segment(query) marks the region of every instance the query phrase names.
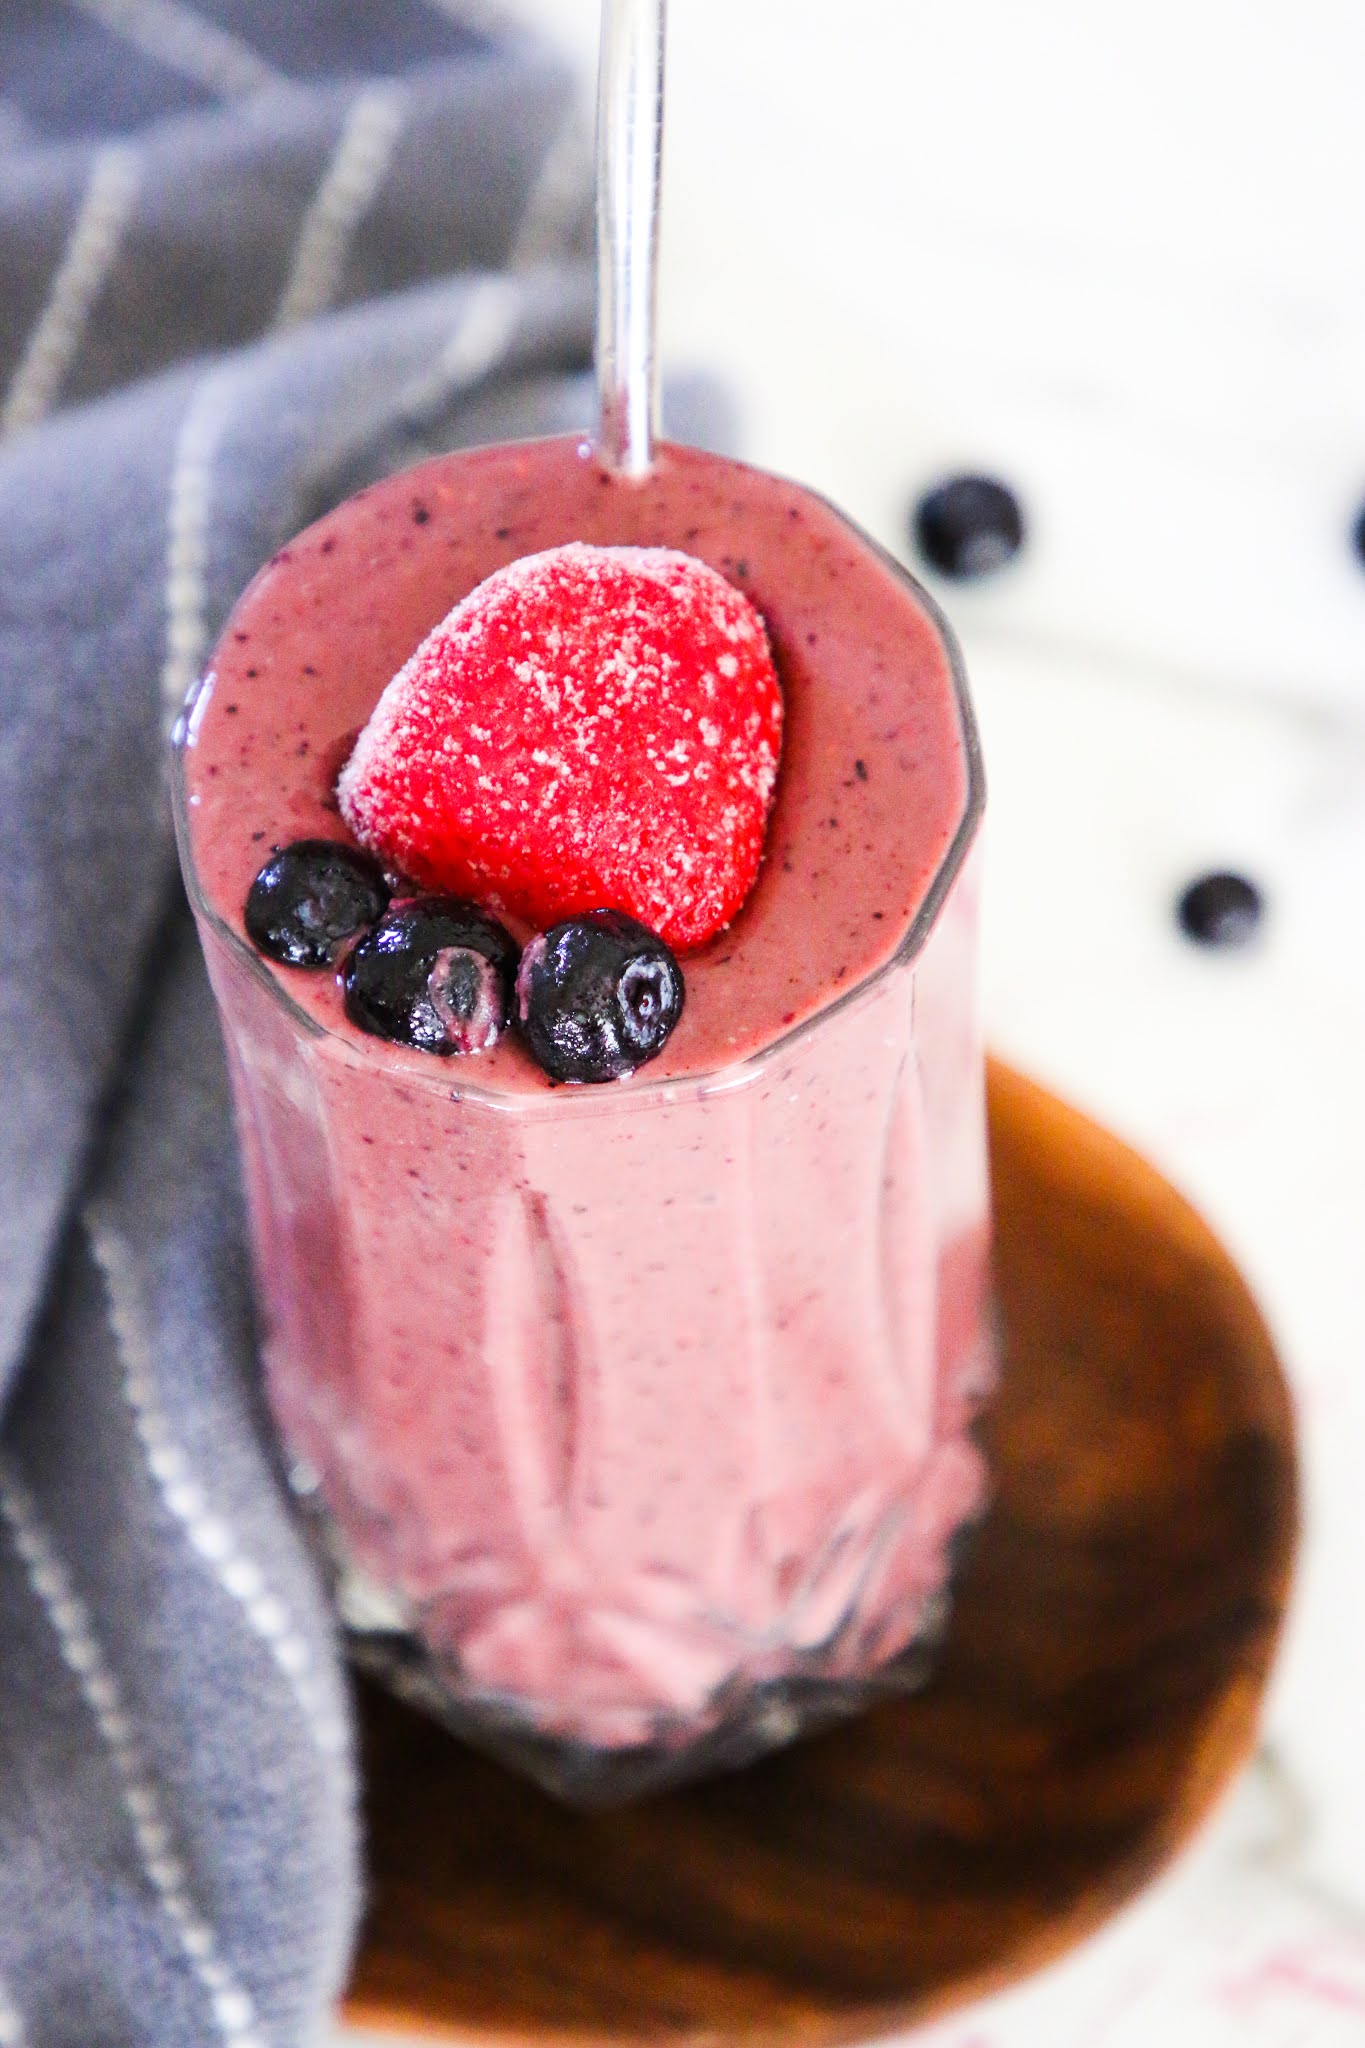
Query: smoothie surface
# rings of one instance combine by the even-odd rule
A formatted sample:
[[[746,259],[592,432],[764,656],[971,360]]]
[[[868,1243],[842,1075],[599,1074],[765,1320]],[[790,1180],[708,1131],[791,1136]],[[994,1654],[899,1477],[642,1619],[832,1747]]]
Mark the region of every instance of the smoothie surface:
[[[971,799],[962,708],[943,631],[907,578],[822,500],[780,479],[698,451],[665,445],[645,482],[610,477],[581,441],[566,438],[447,455],[360,493],[284,547],[253,581],[229,620],[196,703],[182,764],[194,866],[209,910],[246,944],[241,910],[254,875],[274,848],[303,837],[347,838],[335,800],[335,780],[382,690],[434,625],[495,568],[566,541],[676,547],[708,563],[749,595],[766,621],[786,702],[783,752],[763,863],[755,889],[729,929],[682,958],[688,993],[684,1017],[660,1056],[625,1087],[714,1072],[758,1052],[856,986],[897,952],[948,856]],[[550,1087],[512,1032],[488,1053],[448,1062],[362,1036],[346,1021],[334,976],[265,964],[301,1010],[383,1060],[455,1084],[525,1093]]]

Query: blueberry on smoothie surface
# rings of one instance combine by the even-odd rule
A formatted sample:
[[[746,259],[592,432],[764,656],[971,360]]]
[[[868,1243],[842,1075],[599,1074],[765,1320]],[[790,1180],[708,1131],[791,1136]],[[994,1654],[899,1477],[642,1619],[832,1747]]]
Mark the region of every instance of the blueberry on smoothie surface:
[[[340,970],[346,1016],[360,1029],[387,1040],[441,1056],[485,1051],[497,1041],[508,1020],[518,960],[517,944],[503,926],[472,903],[457,897],[433,895],[399,901],[354,948]]]
[[[642,924],[620,911],[600,910],[558,924],[526,946],[517,978],[517,1005],[522,1034],[538,1063],[554,1079],[577,1084],[623,1079],[660,1052],[682,1014],[685,984],[678,962],[664,941]]]
[[[248,893],[243,914],[246,931],[253,944],[271,959],[292,967],[319,969],[332,965],[344,944],[381,918],[391,895],[378,861],[357,848],[335,841],[308,839],[295,842],[275,853],[259,871]]]

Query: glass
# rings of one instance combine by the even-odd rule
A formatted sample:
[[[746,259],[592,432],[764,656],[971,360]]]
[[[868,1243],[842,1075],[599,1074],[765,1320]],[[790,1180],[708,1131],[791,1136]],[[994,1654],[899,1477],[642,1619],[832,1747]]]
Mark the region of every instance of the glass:
[[[942,1628],[954,1541],[983,1505],[984,1477],[969,1421],[992,1376],[983,1074],[974,974],[981,766],[959,655],[934,605],[899,567],[819,498],[732,462],[664,446],[643,482],[607,474],[590,448],[565,440],[454,455],[375,487],[298,538],[245,593],[177,731],[174,781],[181,856],[224,1029],[243,1148],[270,1400],[358,1656],[459,1729],[569,1797],[616,1798],[742,1761],[889,1688],[917,1682]],[[276,840],[341,833],[329,792],[355,730],[402,659],[459,596],[506,560],[570,538],[683,546],[744,583],[768,622],[788,703],[783,762],[760,883],[730,930],[684,961],[689,1009],[662,1059],[621,1084],[552,1088],[509,1040],[490,1054],[442,1060],[367,1037],[345,1023],[333,978],[269,966],[244,939],[240,911],[251,876]]]

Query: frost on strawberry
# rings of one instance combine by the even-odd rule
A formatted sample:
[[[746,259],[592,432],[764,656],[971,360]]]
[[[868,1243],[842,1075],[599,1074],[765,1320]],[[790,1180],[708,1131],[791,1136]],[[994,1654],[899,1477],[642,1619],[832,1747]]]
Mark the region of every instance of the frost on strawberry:
[[[673,550],[572,544],[514,562],[479,586],[436,627],[384,692],[337,784],[342,813],[358,839],[390,866],[429,888],[462,894],[540,927],[599,908],[623,909],[681,950],[699,945],[732,920],[756,881],[779,761],[783,706],[763,623],[750,601],[709,566]]]

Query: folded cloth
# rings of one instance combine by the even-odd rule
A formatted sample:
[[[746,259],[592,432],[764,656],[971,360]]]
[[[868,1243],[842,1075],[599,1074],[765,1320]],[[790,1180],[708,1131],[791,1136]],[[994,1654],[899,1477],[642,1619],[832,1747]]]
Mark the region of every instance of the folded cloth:
[[[427,446],[581,418],[590,325],[581,119],[572,83],[526,41],[465,19],[460,0],[8,0],[0,16],[0,1076],[0,2048],[286,2046],[316,2039],[344,1979],[358,1911],[356,1792],[350,1716],[331,1617],[290,1515],[258,1393],[234,1153],[217,1027],[176,877],[165,782],[165,731],[228,606],[260,561],[305,520],[364,475]]]

